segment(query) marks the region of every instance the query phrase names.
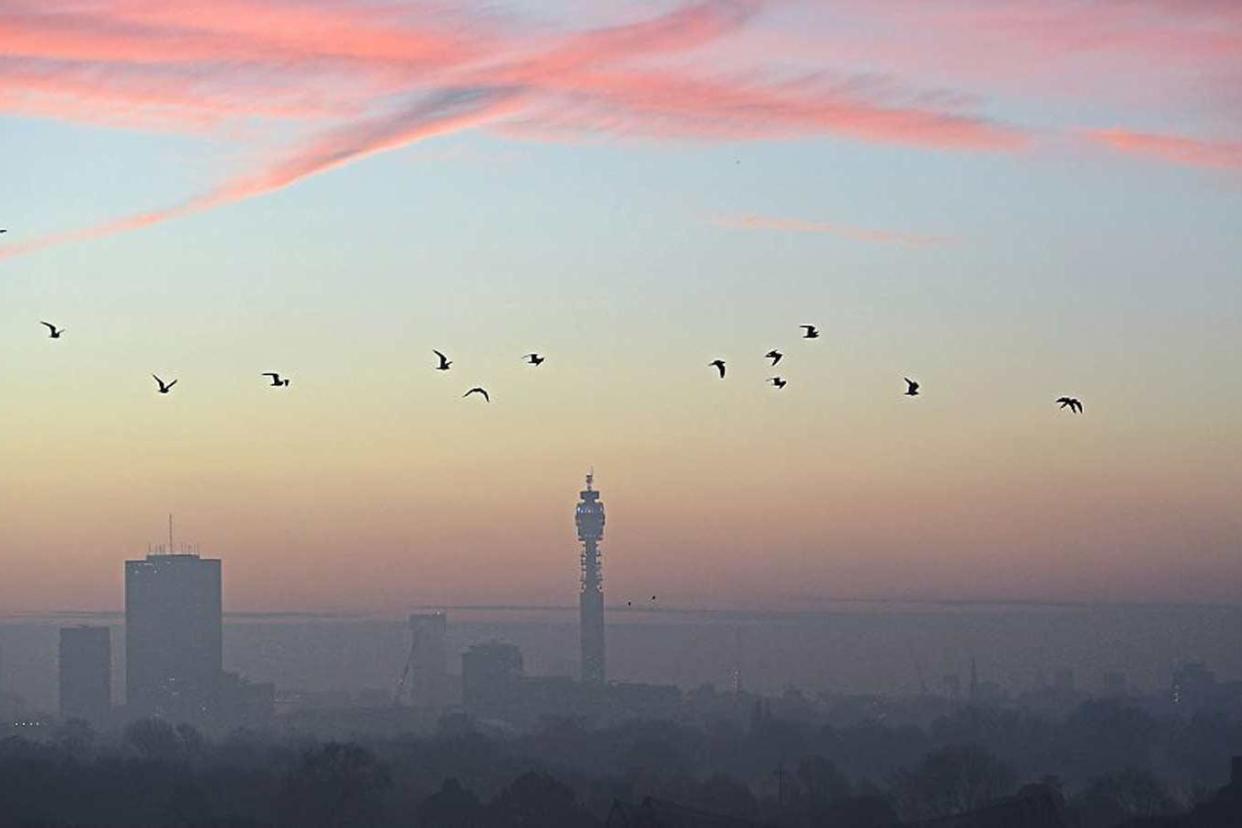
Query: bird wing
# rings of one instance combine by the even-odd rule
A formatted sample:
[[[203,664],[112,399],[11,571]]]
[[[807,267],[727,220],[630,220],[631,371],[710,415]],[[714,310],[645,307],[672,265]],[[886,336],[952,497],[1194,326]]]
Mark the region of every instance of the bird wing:
[[[277,372],[265,372],[260,375],[262,376],[269,377],[275,380],[279,380],[280,376]]]
[[[165,386],[164,382],[156,375],[152,374],[153,378],[161,388],[164,388]]]
[[[178,380],[174,379],[173,381],[169,383],[165,388],[170,389],[177,384]]]
[[[447,364],[449,361],[446,355],[439,351],[433,349],[433,353],[437,355],[442,365]]]
[[[43,321],[40,324],[47,327],[51,332],[56,333],[57,329],[53,324]]]

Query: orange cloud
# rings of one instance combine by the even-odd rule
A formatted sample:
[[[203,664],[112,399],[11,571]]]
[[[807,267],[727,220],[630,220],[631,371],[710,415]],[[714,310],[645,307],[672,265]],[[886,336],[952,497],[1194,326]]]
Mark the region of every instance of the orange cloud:
[[[1242,169],[1242,142],[1210,142],[1187,137],[1136,132],[1120,129],[1087,131],[1085,135],[1089,140],[1122,153],[1155,159],[1176,164],[1226,169]]]
[[[712,222],[718,226],[736,229],[822,234],[829,234],[852,240],[917,247],[943,243],[952,240],[947,236],[909,233],[841,224],[747,214],[748,215],[717,217]]]

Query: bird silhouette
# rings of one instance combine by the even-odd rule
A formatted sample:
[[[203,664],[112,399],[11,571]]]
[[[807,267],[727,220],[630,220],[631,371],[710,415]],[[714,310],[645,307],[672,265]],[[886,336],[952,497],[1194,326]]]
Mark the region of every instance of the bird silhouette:
[[[809,339],[819,338],[820,334],[816,326],[805,324],[800,326],[805,332],[802,338]]]
[[[167,384],[159,377],[153,374],[153,377],[159,386],[158,393],[163,394],[169,394],[172,388],[179,381],[175,379]]]
[[[651,598],[652,601],[655,601],[656,599],[656,595],[652,595]]]
[[[39,323],[49,329],[49,338],[56,339],[60,338],[65,329],[59,328],[52,324],[44,321],[44,322]]]
[[[631,606],[632,608],[632,599],[631,601],[627,601],[627,606]]]
[[[287,378],[282,378],[277,372],[263,372],[262,376],[271,378],[270,387],[288,387],[291,381]]]
[[[787,380],[786,380],[780,376],[769,378],[768,382],[774,385],[778,389],[783,389],[787,384]]]
[[[709,366],[716,367],[722,380],[725,377],[726,369],[726,363],[722,360],[718,359],[709,363]]]
[[[773,349],[768,352],[765,357],[772,360],[771,364],[773,368],[780,362],[784,355],[777,350]]]
[[[435,370],[448,371],[452,363],[442,352],[433,349],[433,353],[435,353],[439,360],[439,364]]]
[[[1082,413],[1084,408],[1078,399],[1070,397],[1060,397],[1056,402],[1060,404],[1061,409],[1069,408],[1073,413]]]
[[[524,356],[523,359],[531,365],[536,367],[542,364],[545,360],[545,358],[537,353],[531,353]]]
[[[908,378],[903,378],[908,385],[905,395],[910,396],[918,396],[920,384],[919,383]]]
[[[490,402],[490,396],[486,390],[480,387],[473,387],[464,394],[463,398],[476,393],[480,394],[484,397],[485,401]]]
[[[7,229],[0,229],[0,234],[3,234],[8,232]]]

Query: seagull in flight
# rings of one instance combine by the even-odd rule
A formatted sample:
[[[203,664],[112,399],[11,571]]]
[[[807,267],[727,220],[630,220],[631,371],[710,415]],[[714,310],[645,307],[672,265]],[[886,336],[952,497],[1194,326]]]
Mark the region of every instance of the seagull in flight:
[[[812,339],[819,338],[820,334],[816,326],[807,324],[799,326],[804,329],[804,333],[803,338],[808,339]]]
[[[1074,413],[1083,413],[1083,406],[1078,399],[1070,397],[1061,397],[1055,401],[1060,404],[1061,409],[1069,408]]]
[[[721,379],[725,378],[726,368],[726,363],[722,360],[718,359],[709,363],[709,366],[714,367],[718,370]]]
[[[904,378],[907,385],[907,389],[904,395],[911,396],[918,396],[920,384],[919,383],[908,378]]]
[[[531,353],[524,356],[523,359],[531,365],[536,367],[542,364],[545,360],[545,358],[537,353]]]
[[[772,360],[771,364],[773,368],[780,362],[784,355],[780,351],[773,349],[768,352],[765,357]]]
[[[435,370],[448,371],[452,363],[451,361],[447,359],[446,355],[439,351],[433,349],[433,351],[437,356],[439,360],[439,364]]]
[[[783,389],[787,384],[787,380],[786,380],[780,376],[769,378],[768,382],[774,385],[778,389]]]
[[[153,377],[159,386],[158,393],[163,394],[169,394],[172,388],[179,381],[175,379],[169,383],[165,383],[161,378],[153,374]]]
[[[490,402],[490,396],[486,390],[480,387],[473,387],[464,394],[463,398],[477,393],[482,395],[486,402]]]
[[[65,329],[59,328],[52,324],[44,321],[44,322],[39,323],[49,329],[49,338],[56,339],[60,338]]]
[[[279,373],[273,372],[265,372],[260,375],[271,378],[270,387],[288,387],[291,381],[287,378],[282,378]]]

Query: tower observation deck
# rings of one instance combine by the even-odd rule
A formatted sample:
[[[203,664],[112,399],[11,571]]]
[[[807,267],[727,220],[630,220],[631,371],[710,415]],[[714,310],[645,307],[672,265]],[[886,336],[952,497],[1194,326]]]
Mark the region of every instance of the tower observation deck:
[[[575,521],[579,540],[583,546],[580,557],[581,571],[580,617],[581,653],[581,681],[590,684],[603,684],[605,680],[605,647],[602,572],[599,544],[604,534],[605,511],[598,492],[593,489],[593,472],[586,476],[586,488],[582,491],[575,512]]]

